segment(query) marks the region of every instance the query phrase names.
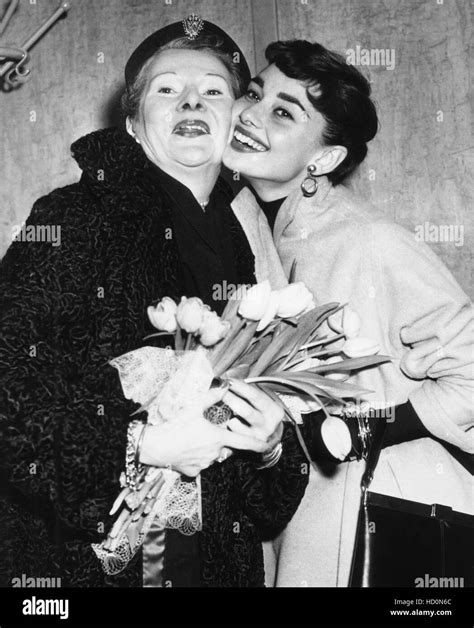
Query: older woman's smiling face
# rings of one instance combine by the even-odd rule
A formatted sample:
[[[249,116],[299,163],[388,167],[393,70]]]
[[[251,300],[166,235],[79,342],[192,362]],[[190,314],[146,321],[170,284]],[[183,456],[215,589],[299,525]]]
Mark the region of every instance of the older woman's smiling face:
[[[147,84],[141,100],[139,116],[136,120],[127,121],[128,130],[132,128],[147,157],[155,164],[173,173],[183,168],[194,168],[200,166],[219,166],[229,134],[231,119],[231,108],[234,99],[229,72],[219,58],[206,51],[179,49],[162,51],[147,69]]]

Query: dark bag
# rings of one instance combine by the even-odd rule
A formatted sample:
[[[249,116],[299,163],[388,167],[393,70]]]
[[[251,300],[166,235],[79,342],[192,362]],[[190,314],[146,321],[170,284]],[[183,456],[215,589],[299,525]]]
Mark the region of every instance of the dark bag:
[[[370,492],[369,488],[380,454],[386,423],[380,419],[373,437],[365,471],[361,483],[362,494],[349,586],[356,587],[474,587],[473,535],[474,531],[474,516],[455,511],[450,507],[437,504],[429,505]]]

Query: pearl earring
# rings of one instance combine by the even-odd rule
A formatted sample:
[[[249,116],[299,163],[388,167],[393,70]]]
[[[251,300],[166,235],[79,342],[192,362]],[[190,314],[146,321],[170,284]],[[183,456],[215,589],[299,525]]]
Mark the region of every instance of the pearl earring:
[[[304,196],[307,197],[312,197],[317,192],[318,188],[318,181],[315,173],[317,169],[314,164],[310,164],[307,168],[307,175],[301,184],[301,188]]]

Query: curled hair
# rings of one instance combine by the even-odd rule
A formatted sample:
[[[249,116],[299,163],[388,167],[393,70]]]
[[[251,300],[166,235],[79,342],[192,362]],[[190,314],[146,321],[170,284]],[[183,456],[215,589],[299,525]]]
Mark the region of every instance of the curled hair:
[[[347,156],[327,177],[336,186],[351,174],[367,155],[367,143],[376,135],[378,128],[378,120],[375,106],[370,97],[371,89],[369,82],[354,66],[347,64],[345,59],[339,54],[328,50],[320,44],[301,40],[275,42],[266,47],[265,55],[270,64],[274,63],[287,77],[296,79],[306,84],[308,99],[325,120],[325,126],[322,137],[325,145],[340,145],[347,148]]]
[[[134,119],[138,115],[140,103],[148,82],[148,70],[160,53],[166,50],[178,50],[182,49],[191,50],[199,50],[208,52],[220,60],[229,72],[231,87],[235,98],[239,98],[247,87],[247,82],[238,65],[233,62],[232,55],[222,49],[224,42],[221,38],[216,35],[207,35],[196,40],[191,40],[185,37],[174,39],[163,46],[151,57],[146,61],[131,84],[126,87],[121,100],[121,105],[124,115]]]

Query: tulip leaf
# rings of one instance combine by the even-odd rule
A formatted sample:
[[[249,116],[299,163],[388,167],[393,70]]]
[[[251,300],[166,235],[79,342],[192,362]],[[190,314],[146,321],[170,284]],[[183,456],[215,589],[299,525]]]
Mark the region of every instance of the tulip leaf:
[[[321,388],[312,383],[299,379],[287,378],[285,373],[285,377],[268,376],[256,377],[252,377],[245,379],[246,383],[255,383],[266,382],[279,384],[284,387],[292,389],[304,393],[317,402],[321,404],[319,397],[325,397],[343,404],[343,399],[334,395],[329,391]]]
[[[316,401],[320,409],[327,406],[324,400],[327,397],[317,397],[317,399],[303,391],[294,390],[293,388],[288,387],[288,390],[282,390],[282,384],[266,381],[264,383],[260,382],[253,385],[255,385],[261,388],[265,388],[265,391],[272,390],[278,399],[282,401],[278,395],[279,394],[286,394],[294,396],[298,396],[300,399]],[[338,401],[338,405],[343,407],[346,402],[342,399]],[[334,406],[333,401],[329,405]]]
[[[291,270],[290,268],[289,278],[288,280],[289,284],[294,283],[295,281],[296,272],[297,262],[296,258],[295,258],[292,263]]]
[[[258,342],[250,344],[246,351],[242,354],[241,359],[245,360],[249,365],[254,364],[269,345],[272,341],[272,338],[269,336],[265,336],[264,338],[260,338]]]
[[[304,345],[312,331],[321,324],[335,310],[339,308],[339,303],[331,303],[311,310],[298,319],[298,324],[296,328],[288,326],[284,329],[275,337],[273,342],[254,365],[251,370],[251,375],[253,376],[262,374],[269,366],[281,360],[282,356],[286,356],[285,362],[290,362],[291,358],[297,353],[302,345]]]
[[[309,383],[314,383],[320,387],[328,390],[332,390],[333,392],[342,396],[347,396],[354,397],[374,392],[373,390],[366,389],[354,384],[332,380],[317,374],[311,373],[306,374],[304,371],[295,373],[296,377],[292,377],[292,379],[300,379]],[[287,377],[291,374],[285,371],[283,376]]]
[[[228,369],[233,366],[247,348],[249,343],[255,332],[258,325],[258,321],[246,321],[245,325],[237,335],[231,345],[225,353],[219,359],[217,363],[212,362],[214,369],[214,373],[216,377],[221,375]]]
[[[226,335],[221,342],[218,343],[211,351],[209,357],[211,364],[216,365],[218,364],[220,359],[227,351],[230,346],[234,341],[235,338],[244,327],[245,325],[245,320],[237,314],[232,320],[230,327]]]
[[[317,341],[315,340],[305,344],[301,346],[298,350],[298,352],[301,351],[308,350],[317,346],[333,343],[332,342],[340,338],[336,337],[329,337],[327,334],[323,336],[318,336],[318,340]]]
[[[249,364],[241,364],[231,368],[223,373],[221,377],[224,379],[244,379],[248,376],[250,369]]]
[[[265,337],[270,334],[273,334],[277,328],[281,323],[281,319],[276,319],[269,323],[270,324],[255,337],[255,342],[257,342]]]
[[[269,396],[274,402],[283,407],[284,412],[287,419],[291,424],[296,424],[296,422],[292,415],[290,410],[283,400],[279,397],[271,385],[267,384],[254,384]]]
[[[343,309],[347,304],[338,304],[338,308],[337,306],[328,316],[332,316]],[[317,335],[319,332],[319,328],[320,324],[324,321],[321,321],[321,322],[318,326],[312,333],[309,338],[308,343],[312,341]],[[337,340],[339,335],[338,333],[337,336],[334,337],[332,341]]]
[[[289,363],[284,362],[284,370],[291,372],[298,372],[291,369],[298,364],[302,363],[307,359],[315,358],[319,358],[326,359],[340,354],[340,350],[326,351],[320,349],[316,351],[308,351],[307,355],[301,356],[295,355],[295,359]],[[305,371],[310,369],[304,369]]]
[[[371,393],[372,391],[353,384],[335,381],[306,371],[292,372],[283,371],[281,372],[272,374],[271,377],[277,377],[293,381],[303,382],[309,385],[318,387],[343,397],[350,397],[354,398],[363,394]]]
[[[265,350],[251,368],[251,375],[253,376],[258,375],[264,371],[275,359],[279,358],[281,351],[285,349],[292,340],[296,330],[292,326],[285,324],[284,327],[279,325],[273,337],[273,341]]]
[[[294,316],[295,317],[285,317],[284,320],[286,323],[290,324],[295,327],[297,327],[299,321],[298,317]]]
[[[241,299],[239,298],[232,298],[233,294],[228,300],[221,316],[221,319],[225,321],[231,321],[237,316],[239,307],[240,307]]]
[[[349,358],[342,361],[325,365],[320,365],[306,369],[314,373],[339,372],[344,371],[359,370],[369,367],[393,361],[391,357],[382,355],[377,355],[375,356],[371,356],[359,358]]]
[[[330,303],[311,310],[302,316],[298,322],[298,326],[293,339],[293,347],[290,346],[290,350],[286,359],[287,363],[291,361],[294,356],[298,351],[300,347],[308,342],[315,331],[332,313],[340,308],[339,303]]]

